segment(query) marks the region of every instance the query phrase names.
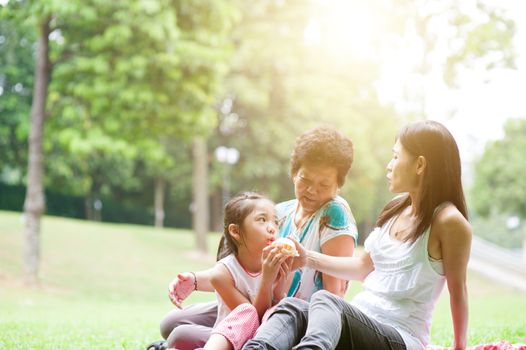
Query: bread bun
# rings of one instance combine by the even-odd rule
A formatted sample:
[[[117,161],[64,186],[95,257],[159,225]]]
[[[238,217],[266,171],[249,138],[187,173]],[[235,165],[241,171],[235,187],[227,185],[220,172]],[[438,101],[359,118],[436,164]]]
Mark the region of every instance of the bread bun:
[[[281,248],[281,253],[286,254],[286,255],[296,257],[294,256],[299,256],[299,254],[296,249],[296,247],[293,241],[287,238],[277,238],[272,244],[272,246]]]

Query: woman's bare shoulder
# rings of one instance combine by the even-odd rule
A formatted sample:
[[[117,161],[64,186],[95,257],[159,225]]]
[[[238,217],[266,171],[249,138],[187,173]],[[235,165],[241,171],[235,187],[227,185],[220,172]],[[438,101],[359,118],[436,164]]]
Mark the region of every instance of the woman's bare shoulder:
[[[434,229],[438,233],[441,238],[446,238],[443,236],[448,236],[452,233],[455,233],[455,236],[463,236],[466,238],[471,236],[472,232],[471,226],[468,221],[457,208],[454,204],[449,203],[436,213],[432,225]]]

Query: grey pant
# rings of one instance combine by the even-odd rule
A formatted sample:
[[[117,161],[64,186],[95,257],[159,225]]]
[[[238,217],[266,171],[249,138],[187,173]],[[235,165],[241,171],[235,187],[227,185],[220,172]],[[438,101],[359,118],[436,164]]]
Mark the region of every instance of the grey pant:
[[[160,331],[163,338],[167,340],[167,346],[183,350],[193,350],[204,345],[210,336],[211,331],[217,319],[217,301],[205,303],[200,303],[188,306],[183,309],[175,309],[168,313],[162,320],[160,324]]]
[[[313,295],[310,303],[296,298],[287,298],[282,300],[267,322],[262,325],[254,338],[244,345],[243,349],[295,350],[312,349],[326,350],[333,349],[342,349],[406,350],[406,347],[400,335],[393,327],[380,323],[369,317],[343,299],[324,290],[320,290]]]

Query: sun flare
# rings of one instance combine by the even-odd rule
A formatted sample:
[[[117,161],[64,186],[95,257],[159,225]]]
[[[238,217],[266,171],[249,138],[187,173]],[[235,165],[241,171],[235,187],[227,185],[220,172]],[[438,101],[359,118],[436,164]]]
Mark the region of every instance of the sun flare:
[[[374,53],[374,36],[377,31],[379,26],[379,22],[371,8],[366,2],[354,1],[335,0],[333,1],[312,1],[312,15],[304,31],[304,40],[306,44],[322,48],[326,52],[332,55],[351,55],[357,57],[368,57]]]

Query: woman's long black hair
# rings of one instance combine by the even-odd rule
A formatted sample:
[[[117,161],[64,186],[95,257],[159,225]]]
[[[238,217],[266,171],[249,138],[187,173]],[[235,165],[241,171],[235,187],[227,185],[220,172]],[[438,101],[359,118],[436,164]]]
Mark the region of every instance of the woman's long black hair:
[[[405,240],[413,242],[425,232],[432,222],[435,208],[445,202],[452,202],[467,220],[468,215],[461,180],[461,166],[459,153],[457,145],[451,133],[441,124],[435,121],[426,120],[413,122],[402,128],[397,137],[404,149],[414,156],[423,156],[426,160],[427,165],[425,171],[421,188],[420,201],[417,205],[418,210],[416,223]],[[411,199],[408,194],[395,198],[384,207],[377,220],[376,225],[381,226],[387,222],[390,218],[398,214],[405,208],[411,204]]]

